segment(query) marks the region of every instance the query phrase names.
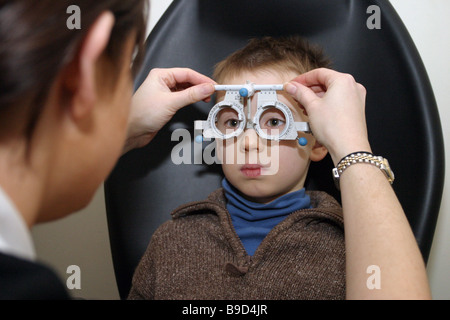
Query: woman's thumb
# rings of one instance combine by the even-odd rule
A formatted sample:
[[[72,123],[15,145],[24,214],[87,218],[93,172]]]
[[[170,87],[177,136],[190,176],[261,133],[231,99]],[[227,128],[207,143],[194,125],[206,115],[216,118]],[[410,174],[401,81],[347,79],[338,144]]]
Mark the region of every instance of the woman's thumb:
[[[175,93],[177,97],[178,101],[177,101],[180,106],[184,106],[190,104],[195,103],[199,101],[204,100],[214,94],[215,89],[213,84],[209,83],[203,83],[205,84],[200,84]]]
[[[284,87],[284,90],[289,94],[303,106],[305,107],[306,111],[308,111],[308,108],[310,104],[313,100],[317,99],[318,97],[314,91],[307,87],[295,81],[291,81],[291,82],[286,83]]]

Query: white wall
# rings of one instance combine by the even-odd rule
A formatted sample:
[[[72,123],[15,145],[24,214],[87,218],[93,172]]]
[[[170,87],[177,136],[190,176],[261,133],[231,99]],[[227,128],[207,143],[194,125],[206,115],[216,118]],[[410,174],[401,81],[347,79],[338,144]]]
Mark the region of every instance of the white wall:
[[[68,266],[74,264],[81,267],[81,290],[73,290],[72,294],[77,297],[92,299],[118,299],[119,297],[115,282],[110,251],[102,186],[95,196],[90,206],[78,213],[62,220],[41,225],[34,228],[33,233],[37,252],[40,259],[55,267],[63,279],[67,278],[66,270]],[[450,26],[450,0],[390,0],[403,20],[418,48],[432,83],[439,109],[443,129],[445,142],[450,138],[450,110],[445,106],[450,106],[450,83],[449,79],[450,69],[450,38],[449,34]],[[450,230],[450,190],[448,184],[450,173],[448,169],[445,178],[446,183],[437,227],[427,269],[434,299],[450,299],[450,277],[448,273],[450,269],[450,236],[446,230]],[[172,0],[151,0],[151,8],[149,32]],[[446,162],[447,169],[450,161],[447,157]]]

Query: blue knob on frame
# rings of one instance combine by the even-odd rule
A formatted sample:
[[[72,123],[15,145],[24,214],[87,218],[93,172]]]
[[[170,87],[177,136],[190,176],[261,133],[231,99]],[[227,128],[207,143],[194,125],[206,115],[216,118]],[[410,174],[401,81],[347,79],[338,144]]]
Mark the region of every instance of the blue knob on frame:
[[[239,90],[239,94],[243,97],[244,97],[244,98],[248,96],[248,89],[244,88],[242,88]]]
[[[197,135],[195,138],[195,142],[198,143],[202,143],[203,141],[203,136],[201,135]]]
[[[306,146],[308,142],[306,138],[302,137],[298,139],[298,141],[299,145],[304,146]]]

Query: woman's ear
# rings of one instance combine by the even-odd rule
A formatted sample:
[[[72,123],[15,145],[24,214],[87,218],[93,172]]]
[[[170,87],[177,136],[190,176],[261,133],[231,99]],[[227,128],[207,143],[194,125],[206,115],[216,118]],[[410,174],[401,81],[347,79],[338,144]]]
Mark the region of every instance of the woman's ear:
[[[114,25],[114,15],[110,12],[103,12],[97,19],[91,27],[83,41],[79,49],[78,54],[67,68],[63,76],[66,79],[63,79],[64,86],[71,96],[70,110],[70,114],[77,119],[84,116],[91,110],[97,99],[97,92],[96,73],[102,54],[106,48],[109,41],[112,29]]]
[[[314,139],[315,142],[314,145],[311,150],[310,159],[315,162],[320,161],[327,155],[328,151],[326,148]]]

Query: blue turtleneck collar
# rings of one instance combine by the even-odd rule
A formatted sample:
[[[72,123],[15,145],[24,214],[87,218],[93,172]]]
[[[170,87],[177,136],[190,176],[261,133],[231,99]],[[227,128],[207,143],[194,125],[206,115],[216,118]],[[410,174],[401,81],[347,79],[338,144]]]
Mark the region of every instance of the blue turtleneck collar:
[[[225,191],[225,196],[227,200],[227,209],[230,213],[233,225],[246,250],[249,255],[253,255],[259,245],[269,232],[279,223],[283,220],[291,213],[301,209],[310,208],[310,198],[306,193],[304,188],[300,190],[286,194],[266,204],[262,203],[257,203],[249,201],[240,195],[236,188],[234,187],[224,177],[222,184]]]

